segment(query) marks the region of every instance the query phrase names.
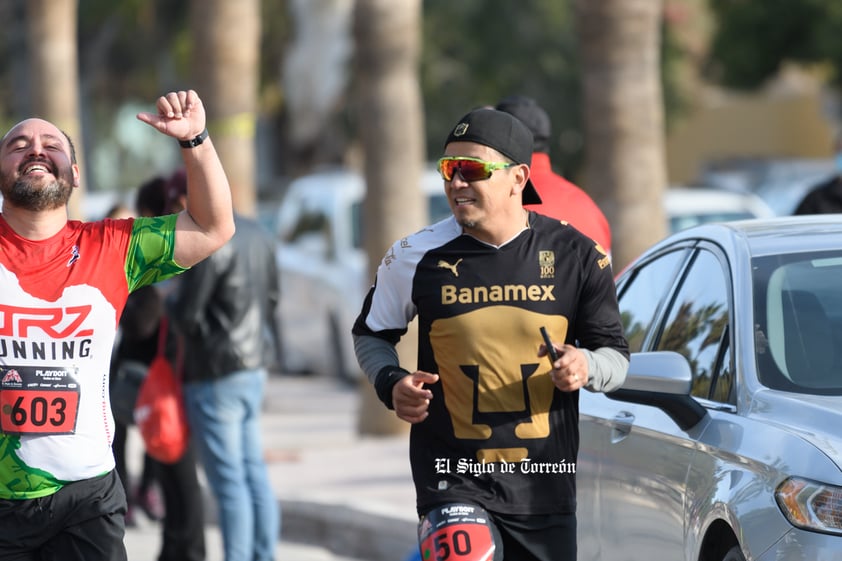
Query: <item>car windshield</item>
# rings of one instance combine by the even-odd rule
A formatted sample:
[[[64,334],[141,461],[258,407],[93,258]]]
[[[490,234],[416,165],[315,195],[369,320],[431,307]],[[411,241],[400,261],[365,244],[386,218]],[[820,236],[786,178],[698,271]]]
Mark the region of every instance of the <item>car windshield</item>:
[[[801,393],[842,395],[842,281],[842,250],[831,252],[788,254],[754,258],[752,262],[754,294],[755,344],[760,383],[770,388]]]

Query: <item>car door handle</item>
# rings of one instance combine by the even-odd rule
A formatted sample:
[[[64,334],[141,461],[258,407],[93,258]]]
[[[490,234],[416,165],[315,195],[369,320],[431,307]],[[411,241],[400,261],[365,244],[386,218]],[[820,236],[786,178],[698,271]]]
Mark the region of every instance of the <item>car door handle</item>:
[[[611,444],[619,442],[626,438],[629,434],[635,418],[631,412],[625,411],[621,411],[614,416],[612,424],[611,439]]]

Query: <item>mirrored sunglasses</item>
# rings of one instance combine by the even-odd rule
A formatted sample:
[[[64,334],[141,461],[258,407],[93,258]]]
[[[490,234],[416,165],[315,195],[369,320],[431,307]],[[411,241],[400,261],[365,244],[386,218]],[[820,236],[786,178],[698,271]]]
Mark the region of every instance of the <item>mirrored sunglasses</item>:
[[[457,171],[462,179],[467,182],[471,182],[488,179],[495,170],[508,168],[517,164],[501,162],[490,162],[471,157],[443,157],[438,160],[438,170],[445,181],[451,181]]]

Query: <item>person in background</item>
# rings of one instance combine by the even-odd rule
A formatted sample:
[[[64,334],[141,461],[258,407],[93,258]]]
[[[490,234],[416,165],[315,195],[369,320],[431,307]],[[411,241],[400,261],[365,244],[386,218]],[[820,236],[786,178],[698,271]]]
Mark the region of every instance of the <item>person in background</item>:
[[[575,466],[578,450],[578,390],[609,391],[622,385],[630,358],[621,323],[610,260],[598,243],[568,224],[524,208],[524,203],[541,203],[530,177],[532,132],[511,114],[493,109],[477,109],[460,118],[447,137],[439,167],[453,216],[394,243],[382,261],[352,331],[357,360],[384,404],[410,425],[410,461],[416,493],[422,559],[427,559],[441,548],[461,547],[448,530],[456,512],[476,522],[476,551],[495,552],[494,560],[541,561],[577,559]],[[419,328],[417,370],[401,369],[396,345],[416,316]],[[540,329],[546,325],[559,357],[548,360]]]
[[[41,561],[126,561],[127,553],[124,545],[126,500],[111,448],[114,426],[108,391],[110,363],[120,316],[130,292],[181,273],[224,245],[234,233],[231,192],[224,170],[206,130],[206,113],[196,91],[172,91],[157,99],[155,112],[141,112],[136,117],[178,142],[189,179],[187,211],[166,217],[82,222],[68,219],[67,203],[74,188],[80,186],[81,174],[71,138],[50,121],[31,117],[16,124],[0,139],[0,192],[3,196],[0,218],[0,306],[8,328],[0,340],[9,348],[22,349],[0,356],[0,516],[0,555],[6,559],[37,559]],[[46,423],[28,414],[36,410]]]
[[[115,219],[134,218],[134,214],[130,208],[125,205],[121,203],[116,203],[106,212],[105,218]]]
[[[195,444],[191,441],[182,457],[175,462],[167,463],[153,460],[156,477],[162,491],[164,504],[164,516],[161,522],[162,540],[158,561],[204,561],[206,552],[204,525],[205,520],[203,494],[198,476]],[[138,300],[133,307],[127,304],[127,311],[135,310],[134,321],[155,325],[144,337],[128,341],[129,345],[121,345],[121,357],[142,362],[148,366],[157,353],[160,324],[165,314],[163,300],[181,280],[180,276],[149,287],[155,293],[143,295],[147,301],[145,305]],[[156,176],[143,183],[136,193],[135,206],[140,216],[163,216],[180,213],[186,208],[187,200],[186,175],[180,170],[169,176]],[[173,329],[167,329],[166,353],[177,373],[183,377],[184,344]]]
[[[229,243],[181,277],[175,290],[166,300],[169,316],[185,342],[185,365],[183,389],[189,422],[206,478],[218,505],[225,561],[267,561],[273,559],[280,531],[280,512],[264,459],[260,428],[261,410],[269,369],[279,363],[275,317],[279,288],[273,240],[256,220],[235,215],[236,233]]]
[[[835,136],[833,147],[836,170],[834,174],[810,189],[797,206],[793,214],[798,215],[834,213],[842,213],[842,131]]]
[[[129,428],[133,423],[132,419],[115,410],[114,417],[115,423],[114,438],[112,446],[116,464],[116,469],[127,495],[127,510],[125,518],[126,526],[132,527],[137,524],[136,512],[139,507],[151,521],[160,521],[164,515],[159,490],[156,481],[156,473],[157,463],[144,450],[141,473],[136,485],[132,487],[132,480],[129,474],[126,459],[126,451]],[[110,382],[112,389],[117,377],[125,374],[120,371],[121,367],[131,367],[125,360],[120,350],[135,346],[135,342],[142,342],[156,330],[158,317],[160,313],[157,295],[154,301],[148,300],[145,294],[156,291],[151,286],[141,288],[129,295],[120,322],[111,364]],[[125,204],[117,203],[106,213],[106,218],[114,219],[134,218],[134,213]],[[146,309],[154,312],[154,319],[148,320],[140,313]],[[113,392],[111,396],[112,405],[116,402]]]
[[[534,144],[530,168],[530,179],[542,201],[540,204],[525,204],[526,208],[569,223],[601,245],[610,255],[611,249],[611,233],[609,223],[600,208],[585,191],[552,170],[550,155],[551,122],[548,114],[533,98],[520,95],[513,95],[505,98],[498,102],[496,109],[514,115],[529,128],[533,135]]]

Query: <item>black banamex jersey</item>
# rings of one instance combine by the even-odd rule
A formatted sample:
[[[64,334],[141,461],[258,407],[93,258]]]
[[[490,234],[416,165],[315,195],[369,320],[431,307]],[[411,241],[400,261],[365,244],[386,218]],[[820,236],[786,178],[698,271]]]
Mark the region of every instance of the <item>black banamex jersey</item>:
[[[412,426],[410,454],[420,513],[439,503],[458,501],[477,503],[491,511],[518,515],[575,512],[575,475],[578,446],[578,393],[559,392],[551,382],[549,361],[536,355],[542,340],[539,328],[545,325],[553,339],[591,349],[607,346],[629,356],[619,316],[612,270],[606,253],[595,242],[560,221],[529,212],[530,227],[502,247],[495,248],[463,233],[453,216],[396,243],[384,258],[354,329],[355,334],[379,336],[395,344],[415,315],[419,321],[419,370],[440,374],[440,381],[430,387],[434,394],[427,419]]]

